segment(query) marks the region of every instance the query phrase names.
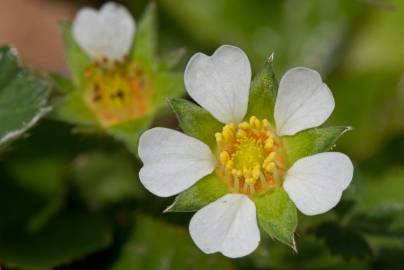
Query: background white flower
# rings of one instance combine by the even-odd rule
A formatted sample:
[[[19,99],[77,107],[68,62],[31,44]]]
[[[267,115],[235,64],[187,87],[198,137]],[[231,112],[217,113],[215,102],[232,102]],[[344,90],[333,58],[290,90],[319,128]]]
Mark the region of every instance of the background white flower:
[[[226,45],[221,47],[211,56],[198,53],[191,58],[187,66],[184,77],[186,87],[190,96],[223,124],[242,122],[247,111],[251,72],[250,64],[244,52],[237,47]],[[214,170],[215,164],[211,150],[202,142],[173,130],[158,128],[154,128],[144,133],[141,137],[139,147],[139,155],[144,164],[140,174],[140,180],[147,189],[158,196],[170,196],[180,193]],[[258,231],[255,204],[246,194],[228,194],[199,210],[190,221],[190,233],[192,238],[201,250],[207,253],[220,252],[229,257],[239,257],[247,255],[255,250],[260,239]],[[301,212],[308,215],[320,214],[334,207],[341,198],[342,191],[346,189],[352,179],[353,167],[349,158],[341,153],[329,152],[306,157],[296,161],[286,174],[283,184],[285,190]],[[334,100],[328,87],[323,83],[319,74],[307,68],[294,68],[287,72],[281,80],[275,107],[275,121],[278,136],[293,135],[300,131],[320,125],[328,118],[334,108]]]
[[[107,2],[101,7],[99,11],[92,8],[87,7],[80,9],[73,23],[73,36],[82,49],[94,59],[101,59],[104,57],[111,61],[120,60],[129,52],[135,35],[135,22],[129,11],[123,6],[119,4],[111,2]]]

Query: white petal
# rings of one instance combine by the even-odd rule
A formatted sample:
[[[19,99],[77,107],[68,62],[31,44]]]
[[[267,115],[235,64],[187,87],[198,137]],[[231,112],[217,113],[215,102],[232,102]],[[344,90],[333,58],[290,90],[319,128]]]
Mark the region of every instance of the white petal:
[[[236,123],[241,122],[247,110],[248,104],[249,89],[251,80],[251,69],[249,61],[246,55],[240,48],[228,45],[224,45],[217,49],[212,56],[208,56],[202,53],[198,53],[192,56],[187,65],[184,76],[185,84],[187,91],[192,98],[209,112],[222,123]]]
[[[109,1],[108,3],[104,4],[99,11],[92,8],[82,8],[78,13],[73,23],[72,31],[75,39],[85,52],[95,59],[106,57],[110,60],[119,60],[129,52],[135,35],[135,23],[133,18],[127,9],[123,6]]]
[[[338,204],[341,198],[343,192],[349,185],[353,176],[353,166],[349,157],[344,154],[336,152],[326,152],[302,158],[296,162],[288,171],[285,177],[285,181],[283,187],[297,207],[301,212],[307,215],[314,215],[326,212]]]
[[[308,68],[298,67],[290,70],[283,76],[280,82],[278,94],[275,105],[275,110],[274,114],[276,125],[278,135],[293,135],[302,130],[319,126],[326,121],[331,114],[335,106],[334,99],[330,90],[323,82],[319,73]]]
[[[140,158],[144,164],[139,173],[140,181],[149,191],[158,196],[163,197],[171,196],[179,193],[190,187],[203,177],[211,173],[215,167],[215,158],[207,145],[196,139],[177,131],[165,128],[153,128],[143,133],[139,141],[139,147],[138,152]]]
[[[219,252],[228,257],[235,258],[245,256],[253,252],[257,247],[260,240],[260,236],[256,218],[256,211],[255,204],[246,195],[240,194],[227,194],[214,202],[209,204],[197,212],[192,218],[189,226],[191,237],[199,248],[204,252],[208,254]]]

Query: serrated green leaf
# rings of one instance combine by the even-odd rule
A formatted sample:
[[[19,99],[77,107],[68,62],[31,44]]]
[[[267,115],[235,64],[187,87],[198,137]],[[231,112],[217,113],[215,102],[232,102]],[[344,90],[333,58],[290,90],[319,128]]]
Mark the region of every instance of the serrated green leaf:
[[[193,186],[180,194],[176,197],[174,202],[164,212],[191,212],[196,211],[200,209],[206,205],[218,199],[228,193],[229,193],[229,188],[224,184],[222,180],[218,178],[215,172],[207,176],[202,179]]]
[[[211,150],[216,148],[215,133],[222,131],[223,124],[217,120],[208,112],[204,109],[198,106],[193,103],[183,99],[171,99],[169,102],[178,119],[181,129],[188,135],[198,139],[210,146]]]
[[[0,139],[0,145],[7,143],[19,137],[27,130],[37,123],[37,121],[45,115],[51,109],[46,106],[49,91],[49,85],[44,81],[34,77],[30,71],[19,64],[16,52],[13,48],[6,46],[0,49]]]
[[[20,268],[30,270],[50,269],[60,265],[68,263],[81,258],[91,253],[106,247],[112,242],[112,231],[110,225],[102,215],[88,213],[66,212],[52,218],[45,226],[39,230],[34,232],[27,230],[21,226],[14,226],[4,229],[0,234],[0,261],[5,265],[11,268]]]
[[[296,250],[296,246],[294,238],[294,234],[298,223],[297,215],[297,211],[295,206],[286,193],[283,188],[279,187],[272,191],[267,193],[260,197],[253,198],[256,205],[258,220],[261,227],[272,237]]]
[[[136,36],[130,52],[129,51],[130,58],[135,60],[137,62],[141,63],[143,67],[150,71],[155,69],[158,65],[157,56],[157,31],[156,6],[154,2],[151,2],[147,7],[140,21],[136,32]]]
[[[115,270],[141,269],[154,270],[172,269],[179,270],[190,270],[188,269],[199,270],[205,269],[214,270],[227,270],[234,269],[230,261],[217,254],[209,255],[203,254],[195,245],[189,236],[187,231],[180,227],[171,225],[143,216],[136,216],[137,223],[134,227],[127,242],[122,249],[117,260],[110,269]]]
[[[71,27],[69,23],[65,22],[60,24],[63,34],[65,50],[66,57],[67,63],[69,67],[73,81],[78,87],[78,89],[82,89],[84,84],[84,77],[85,71],[88,66],[91,62],[91,58],[86,54],[76,42],[72,34]]]
[[[97,207],[119,202],[126,199],[140,199],[143,195],[143,190],[140,186],[138,178],[138,168],[135,161],[129,155],[122,153],[105,153],[100,151],[81,155],[76,159],[73,165],[72,170],[75,185],[83,198],[87,201],[90,206]]]
[[[129,151],[136,155],[138,150],[137,147],[140,134],[144,131],[151,125],[153,118],[152,116],[145,116],[145,117],[133,120],[120,124],[115,125],[110,127],[106,130],[107,133],[117,139],[125,143]]]
[[[330,150],[339,138],[346,132],[352,130],[352,127],[339,126],[331,127],[315,128],[302,131],[293,136],[286,136],[282,137],[282,141],[285,149],[288,162],[291,165],[300,158],[318,153],[323,152]]]
[[[256,116],[260,119],[267,119],[273,123],[274,111],[274,107],[277,94],[278,83],[275,77],[273,70],[273,55],[271,55],[265,63],[262,69],[254,78],[251,84],[250,91],[248,109],[245,119],[252,116]]]

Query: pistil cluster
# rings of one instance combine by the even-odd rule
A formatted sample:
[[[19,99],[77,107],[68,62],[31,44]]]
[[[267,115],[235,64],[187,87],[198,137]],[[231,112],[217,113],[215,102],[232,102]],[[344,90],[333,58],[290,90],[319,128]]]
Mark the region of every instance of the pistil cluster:
[[[141,69],[134,63],[128,60],[113,62],[105,60],[95,62],[86,69],[85,76],[88,86],[84,96],[85,102],[97,117],[100,123],[103,127],[107,127],[141,117],[147,114],[150,107],[151,96],[152,94],[150,81]]]
[[[219,165],[218,172],[222,178],[231,188],[233,192],[249,194],[254,195],[263,193],[276,186],[281,182],[285,171],[284,158],[282,150],[281,142],[275,134],[273,129],[268,120],[264,119],[260,120],[253,115],[248,122],[243,122],[238,125],[231,123],[224,126],[222,132],[215,134],[219,150],[218,155]]]

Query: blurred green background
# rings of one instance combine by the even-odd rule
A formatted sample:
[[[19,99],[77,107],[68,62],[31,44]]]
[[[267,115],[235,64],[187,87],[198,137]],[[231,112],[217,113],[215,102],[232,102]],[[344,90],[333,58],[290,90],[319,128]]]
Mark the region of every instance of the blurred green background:
[[[298,255],[289,248],[264,237],[260,246],[252,255],[232,261],[220,255],[204,255],[192,242],[187,230],[190,214],[161,214],[171,200],[155,197],[143,189],[137,179],[138,161],[119,143],[106,136],[77,133],[73,126],[46,119],[29,132],[29,136],[16,142],[0,156],[0,265],[5,269],[220,269],[400,269],[404,262],[404,9],[404,1],[362,0],[286,0],[282,1],[236,0],[158,0],[160,54],[168,59],[177,56],[168,52],[181,47],[186,52],[177,68],[182,72],[191,54],[199,51],[210,54],[221,44],[231,44],[241,47],[249,55],[254,71],[258,70],[270,54],[274,52],[275,71],[279,79],[286,70],[295,66],[306,66],[319,71],[335,96],[336,108],[328,124],[353,126],[354,130],[343,136],[335,149],[346,153],[354,160],[355,176],[341,203],[331,212],[313,217],[300,216],[297,234]],[[0,43],[14,43],[26,64],[38,71],[66,73],[62,51],[61,38],[56,22],[61,19],[72,19],[77,8],[90,4],[96,6],[102,3],[96,1],[30,0],[1,0],[0,5]],[[122,1],[138,19],[142,13],[148,1]],[[177,128],[173,114],[168,113],[155,121],[157,125]]]

